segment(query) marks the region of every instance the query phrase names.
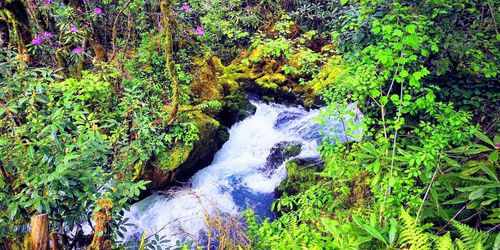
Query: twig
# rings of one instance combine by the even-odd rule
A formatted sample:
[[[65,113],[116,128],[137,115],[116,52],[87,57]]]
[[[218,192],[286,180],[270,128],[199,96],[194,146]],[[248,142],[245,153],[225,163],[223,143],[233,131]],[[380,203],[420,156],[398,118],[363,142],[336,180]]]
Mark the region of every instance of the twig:
[[[438,171],[439,171],[439,161],[433,174],[432,178],[428,186],[424,196],[421,204],[418,210],[416,217],[416,221],[418,221],[419,217],[420,214],[423,208],[424,203],[425,203],[431,188],[436,176]]]
[[[453,218],[448,221],[437,233],[438,234],[442,233],[445,228],[450,224],[451,224],[451,221],[453,221],[466,207],[473,201],[470,201],[460,209],[453,217]]]

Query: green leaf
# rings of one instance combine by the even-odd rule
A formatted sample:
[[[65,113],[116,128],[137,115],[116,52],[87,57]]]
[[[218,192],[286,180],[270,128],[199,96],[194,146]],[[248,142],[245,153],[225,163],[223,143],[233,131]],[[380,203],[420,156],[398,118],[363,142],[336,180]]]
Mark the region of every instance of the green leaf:
[[[403,36],[403,32],[401,30],[397,29],[396,28],[393,32],[393,35],[398,37],[402,37]]]
[[[498,150],[494,150],[489,156],[488,159],[490,162],[495,163],[497,162],[499,158],[499,154]]]
[[[481,170],[482,170],[491,177],[498,182],[499,182],[498,176],[497,175],[494,169],[492,169],[488,166],[482,165],[480,165]]]
[[[429,51],[426,49],[422,49],[421,51],[421,55],[425,57],[429,55]]]
[[[468,197],[470,201],[471,200],[475,200],[481,197],[482,197],[486,190],[485,188],[481,188],[481,189],[476,190],[470,193]]]
[[[414,34],[416,31],[416,25],[412,24],[410,24],[405,27],[406,32],[408,32],[410,34]]]
[[[367,232],[372,236],[377,239],[387,244],[387,241],[380,232],[371,226],[367,224],[362,223],[358,220],[356,216],[352,216],[353,219],[355,223]]]
[[[384,96],[380,97],[380,102],[382,105],[386,105],[388,103],[388,99],[387,96]]]
[[[439,51],[439,47],[435,44],[434,43],[431,47],[431,50],[434,52],[438,52]]]
[[[494,147],[495,147],[495,145],[491,139],[486,136],[486,135],[479,131],[476,131],[475,135],[484,142]]]
[[[500,249],[500,232],[498,233],[497,233],[494,243],[494,249],[496,250]]]
[[[390,221],[389,239],[389,244],[392,245],[395,243],[396,236],[397,232],[397,223],[398,223],[396,219],[395,218],[391,218]]]
[[[376,89],[372,89],[371,91],[370,89],[370,95],[375,98],[376,97],[380,96],[380,91]]]

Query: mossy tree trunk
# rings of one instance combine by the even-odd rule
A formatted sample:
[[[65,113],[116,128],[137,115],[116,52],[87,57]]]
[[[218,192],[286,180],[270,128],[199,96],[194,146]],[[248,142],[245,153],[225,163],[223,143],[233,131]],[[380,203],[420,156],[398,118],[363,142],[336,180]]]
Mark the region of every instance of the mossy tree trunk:
[[[31,30],[29,22],[29,18],[25,3],[21,0],[0,0],[2,3],[0,4],[4,9],[7,13],[8,18],[14,28],[13,32],[14,31],[17,35],[18,41],[18,52],[22,56],[22,60],[31,65],[31,58],[29,54],[27,49],[27,45],[31,42],[32,38]]]
[[[178,76],[173,59],[173,42],[172,35],[171,26],[173,22],[173,0],[167,0],[162,2],[160,6],[162,15],[162,19],[166,38],[165,39],[165,49],[166,69],[167,73],[171,79],[172,83],[172,92],[171,111],[170,116],[166,124],[170,125],[173,123],[177,116],[179,108],[179,87]]]
[[[112,220],[112,213],[113,203],[108,199],[102,199],[97,202],[97,205],[101,208],[95,212],[94,216],[95,226],[94,235],[91,243],[87,250],[111,250],[112,246],[110,238],[111,236],[111,228],[110,224]]]

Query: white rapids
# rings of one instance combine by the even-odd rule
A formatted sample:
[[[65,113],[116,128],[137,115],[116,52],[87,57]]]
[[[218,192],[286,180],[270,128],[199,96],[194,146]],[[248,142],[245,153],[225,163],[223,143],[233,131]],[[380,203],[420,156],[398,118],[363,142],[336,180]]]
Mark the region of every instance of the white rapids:
[[[129,212],[124,215],[133,226],[128,227],[123,237],[123,242],[138,242],[145,231],[147,236],[157,234],[173,242],[187,238],[195,241],[201,237],[206,230],[205,219],[207,215],[223,214],[236,216],[242,211],[248,208],[252,208],[263,217],[270,216],[270,205],[274,198],[274,190],[286,176],[286,170],[283,163],[276,169],[265,169],[266,159],[270,153],[270,149],[276,144],[283,141],[300,141],[302,145],[301,154],[293,158],[310,158],[319,156],[317,148],[323,137],[321,131],[333,134],[341,134],[342,126],[337,122],[329,121],[325,127],[318,125],[314,120],[321,111],[317,110],[308,111],[299,107],[289,107],[277,104],[268,104],[258,101],[251,101],[257,108],[256,113],[231,127],[229,131],[230,138],[216,154],[212,163],[196,173],[184,187],[166,194],[156,193],[139,202],[132,205]]]

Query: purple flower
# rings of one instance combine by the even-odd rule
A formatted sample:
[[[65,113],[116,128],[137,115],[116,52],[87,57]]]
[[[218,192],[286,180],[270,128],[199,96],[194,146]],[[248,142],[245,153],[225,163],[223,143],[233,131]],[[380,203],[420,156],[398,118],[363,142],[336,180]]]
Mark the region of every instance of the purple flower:
[[[73,25],[69,28],[70,31],[75,33],[78,32],[78,27],[77,27]]]
[[[205,34],[204,30],[202,26],[197,26],[196,29],[196,34],[199,36],[203,36]]]
[[[48,7],[55,1],[53,0],[45,0],[43,4],[44,7]]]
[[[183,5],[181,8],[182,10],[186,12],[190,11],[190,6],[188,5]]]
[[[53,38],[53,34],[50,32],[45,32],[40,35],[39,36],[41,39],[46,40],[44,39],[49,39]]]
[[[82,28],[84,28],[85,29],[89,27],[90,26],[86,23],[85,22],[82,26]]]
[[[500,148],[500,143],[496,143],[495,145],[496,147]]]
[[[93,11],[96,15],[102,15],[103,13],[101,8],[97,7],[95,7]]]
[[[79,55],[83,54],[83,49],[81,47],[78,47],[74,48],[72,52],[77,55]]]
[[[211,8],[212,7],[211,3],[207,2],[205,4],[206,9],[207,8]]]
[[[35,46],[39,46],[42,45],[42,40],[38,35],[36,38],[32,39],[31,44]]]

